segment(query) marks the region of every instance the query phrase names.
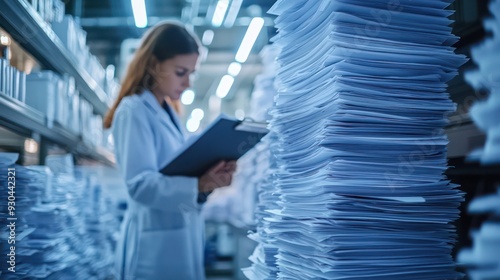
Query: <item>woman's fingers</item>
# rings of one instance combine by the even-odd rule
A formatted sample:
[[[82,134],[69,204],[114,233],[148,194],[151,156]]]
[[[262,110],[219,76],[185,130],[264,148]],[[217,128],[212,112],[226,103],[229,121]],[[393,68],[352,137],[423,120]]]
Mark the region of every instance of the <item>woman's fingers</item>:
[[[228,172],[233,173],[236,169],[236,161],[230,161],[225,164],[225,171]]]
[[[212,190],[220,187],[229,186],[232,182],[232,178],[234,173],[236,169],[236,161],[220,161],[206,172],[202,177],[202,185],[206,185],[206,187]]]
[[[221,161],[219,162],[208,171],[211,173],[218,173],[219,171],[224,169],[226,165],[226,162],[225,161]]]

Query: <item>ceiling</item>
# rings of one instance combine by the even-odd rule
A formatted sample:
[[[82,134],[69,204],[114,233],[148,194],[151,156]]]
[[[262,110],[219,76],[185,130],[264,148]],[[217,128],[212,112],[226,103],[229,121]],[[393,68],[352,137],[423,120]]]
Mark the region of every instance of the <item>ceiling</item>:
[[[261,70],[259,52],[277,32],[274,28],[274,17],[266,13],[276,0],[242,0],[242,5],[233,28],[213,28],[210,23],[214,8],[219,0],[145,0],[149,25],[164,19],[179,19],[193,29],[197,35],[201,38],[205,30],[212,29],[215,33],[213,43],[207,46],[208,56],[202,63],[193,87],[197,95],[193,104],[185,108],[186,116],[196,107],[207,109],[210,96],[214,95],[215,90],[222,76],[226,74],[228,65],[234,61],[234,56],[244,35],[250,19],[255,16],[262,16],[265,20],[265,27],[260,34],[249,58],[238,75],[228,96],[223,99],[221,111],[230,115],[234,114],[236,109],[247,110],[248,99],[252,91],[254,78]],[[123,41],[129,38],[139,38],[146,31],[135,27],[130,0],[66,0],[67,13],[73,14],[81,18],[80,23],[87,32],[87,41],[92,53],[96,55],[104,66],[111,64],[116,65],[119,73],[124,63],[120,63],[120,48]],[[455,21],[453,25],[455,34],[460,35],[461,39],[456,45],[457,52],[468,54],[469,46],[483,38],[485,33],[482,29],[481,19],[487,12],[487,1],[472,2],[467,0],[456,0],[450,8],[457,11],[452,17]],[[460,75],[450,83],[450,89],[453,100],[461,105],[471,91]],[[216,116],[209,116],[202,121],[202,126]],[[473,66],[471,62],[461,67],[465,68]]]
[[[193,104],[185,107],[184,120],[191,110],[198,107],[207,110],[210,96],[214,95],[217,86],[221,78],[226,74],[229,64],[234,61],[234,57],[244,36],[251,18],[257,16],[263,17],[265,21],[264,27],[260,33],[248,59],[243,65],[240,74],[236,77],[232,88],[227,97],[221,101],[221,111],[232,116],[237,109],[248,109],[248,99],[252,93],[254,77],[261,71],[261,62],[258,53],[269,41],[275,33],[274,24],[274,17],[266,13],[275,1],[271,0],[243,0],[236,20],[233,26],[229,28],[225,27],[214,28],[211,24],[212,15],[218,0],[145,0],[148,17],[148,27],[163,19],[173,19],[182,21],[201,38],[206,29],[214,30],[214,38],[212,43],[206,47],[208,54],[201,64],[193,84],[193,90],[197,93]],[[80,23],[87,33],[87,43],[92,53],[97,56],[104,66],[112,64],[117,67],[117,77],[123,70],[120,61],[120,49],[122,41],[132,38],[140,38],[147,28],[143,29],[137,28],[134,23],[131,5],[131,1],[115,0],[67,0],[66,5],[67,13],[80,17]],[[202,126],[206,124],[216,116],[208,114],[202,122]]]

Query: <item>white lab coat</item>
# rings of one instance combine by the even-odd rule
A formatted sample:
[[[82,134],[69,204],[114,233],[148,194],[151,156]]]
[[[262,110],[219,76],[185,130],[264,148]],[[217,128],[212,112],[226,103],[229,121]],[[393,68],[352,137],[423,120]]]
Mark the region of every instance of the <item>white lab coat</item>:
[[[166,164],[169,157],[179,149],[186,139],[184,134],[175,127],[168,114],[161,106],[151,92],[146,91],[141,94],[136,94],[123,98],[116,111],[112,126],[117,163],[125,179],[129,194],[128,209],[121,229],[121,238],[117,247],[116,263],[118,279],[149,280],[161,279],[184,280],[192,280],[205,279],[203,262],[204,228],[200,213],[200,207],[197,203],[197,178],[180,176],[165,176],[158,171]],[[174,116],[174,121],[181,127],[178,119]]]

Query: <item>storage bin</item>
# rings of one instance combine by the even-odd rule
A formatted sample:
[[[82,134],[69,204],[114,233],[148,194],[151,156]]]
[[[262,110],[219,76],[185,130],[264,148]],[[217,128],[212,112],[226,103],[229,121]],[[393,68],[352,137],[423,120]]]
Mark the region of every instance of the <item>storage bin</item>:
[[[79,111],[80,107],[79,105],[80,99],[79,95],[80,95],[78,91],[75,91],[73,95],[69,97],[70,106],[69,107],[69,126],[68,128],[73,132],[77,134],[81,134],[80,115]]]
[[[25,103],[26,93],[26,76],[27,76],[25,72],[20,72],[19,77],[19,93],[18,100],[24,103]]]
[[[9,64],[9,62],[7,60],[0,58],[0,93],[7,95],[7,67]]]
[[[13,68],[8,61],[7,64],[4,69],[5,69],[5,90],[4,92],[7,96],[12,97],[13,75]]]
[[[92,139],[91,140],[94,145],[100,147],[104,146],[102,142],[103,136],[102,117],[99,115],[92,115],[91,119],[91,123],[90,134],[92,135]]]
[[[41,112],[46,116],[47,126],[52,127],[55,117],[55,112],[57,101],[58,90],[59,90],[58,86],[60,79],[58,75],[51,71],[41,71],[32,73],[26,77],[26,104]]]
[[[53,22],[60,22],[64,19],[65,11],[65,3],[60,0],[54,0],[53,3]]]
[[[67,127],[67,120],[68,116],[67,112],[69,107],[67,95],[65,91],[64,80],[60,79],[57,83],[56,88],[57,93],[56,98],[55,119],[58,123],[64,127]]]
[[[13,66],[11,70],[12,72],[12,79],[11,84],[12,82],[11,89],[11,97],[13,97],[15,99],[19,100],[19,95],[20,77],[20,71],[19,71],[14,67]]]
[[[93,108],[89,102],[83,99],[80,99],[79,103],[80,119],[80,128],[82,133],[82,137],[85,141],[89,143],[92,142],[91,127],[91,120],[92,112]]]
[[[53,0],[44,0],[45,4],[45,15],[44,17],[45,21],[50,22],[54,21],[53,20]]]
[[[61,97],[64,101],[60,103],[59,107],[60,111],[59,111],[61,119],[58,122],[66,128],[72,127],[71,126],[69,118],[69,114],[71,103],[71,99],[75,92],[75,79],[67,74],[64,74],[61,81]]]
[[[66,15],[61,22],[52,22],[52,28],[55,33],[59,38],[65,47],[73,54],[77,53],[77,36],[76,25],[74,20],[72,16]]]

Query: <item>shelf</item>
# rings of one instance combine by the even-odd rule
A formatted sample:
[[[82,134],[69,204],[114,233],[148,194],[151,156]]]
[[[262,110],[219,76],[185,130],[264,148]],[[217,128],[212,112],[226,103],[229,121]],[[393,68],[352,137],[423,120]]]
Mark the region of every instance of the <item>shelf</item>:
[[[104,91],[82,66],[81,67],[71,53],[67,50],[48,24],[44,22],[31,5],[25,0],[0,0],[0,26],[4,29],[27,51],[39,61],[47,68],[61,74],[66,73],[74,77],[81,96],[93,105],[95,114],[104,115],[108,109],[105,101],[107,96]]]
[[[56,123],[50,129],[46,124],[46,119],[44,115],[36,110],[17,100],[0,93],[0,125],[4,126],[24,136],[31,137],[33,133],[39,134],[52,142],[60,145],[79,155],[89,157],[109,165],[115,165],[114,155],[105,149],[97,148],[83,142],[80,136],[62,127]]]

